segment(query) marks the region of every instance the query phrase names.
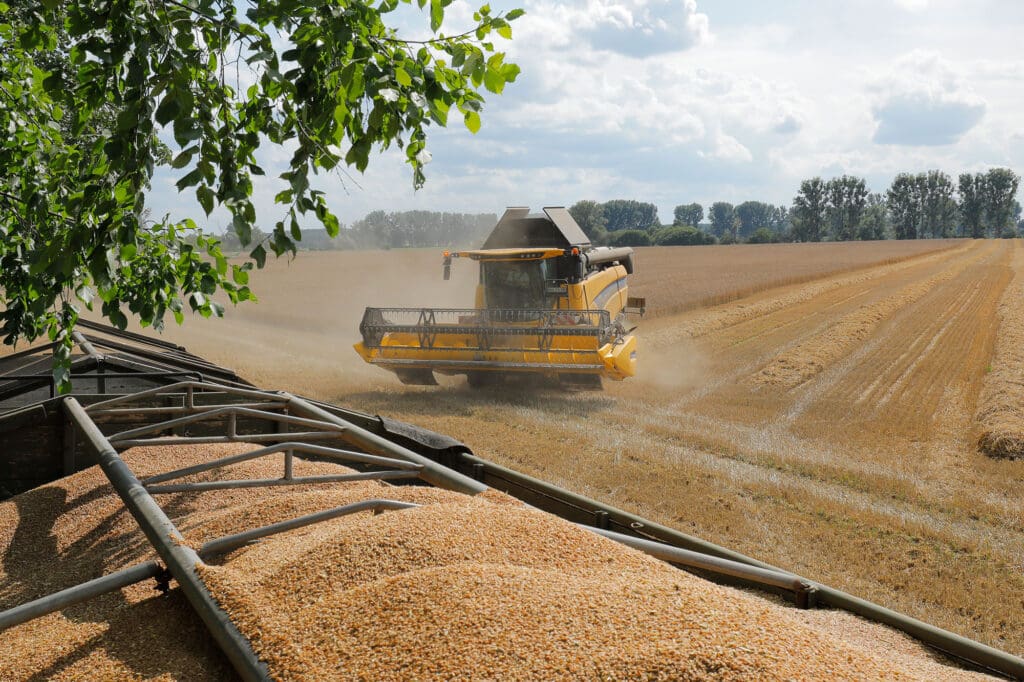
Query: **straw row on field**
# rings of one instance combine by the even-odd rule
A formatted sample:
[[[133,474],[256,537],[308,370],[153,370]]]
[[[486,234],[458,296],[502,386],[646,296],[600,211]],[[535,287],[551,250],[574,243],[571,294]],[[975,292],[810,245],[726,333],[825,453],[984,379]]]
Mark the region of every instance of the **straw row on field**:
[[[859,344],[872,335],[880,325],[898,311],[918,301],[940,284],[953,279],[984,254],[984,251],[971,257],[955,261],[936,274],[906,286],[895,294],[869,304],[864,305],[806,341],[779,354],[752,377],[755,384],[792,388],[810,379],[849,353]]]
[[[315,489],[235,490],[167,498],[165,504],[192,547],[221,535],[366,498],[385,497],[420,503],[420,508],[349,516],[266,539],[200,569],[202,578],[264,659],[274,680],[513,679],[933,679],[975,675],[940,665],[884,637],[846,636],[846,624],[809,625],[788,607],[705,581],[494,492],[472,497],[431,488],[362,482]],[[176,588],[165,598],[141,584],[5,631],[0,649],[0,679],[225,679],[232,674]],[[0,609],[144,559],[152,552],[100,472],[94,468],[0,503]],[[252,448],[241,444],[133,449],[124,457],[140,475]],[[225,477],[269,477],[280,473],[280,461],[257,460],[227,467]],[[296,463],[303,476],[333,470],[330,464]]]
[[[720,305],[698,312],[681,324],[672,328],[670,333],[644,333],[644,342],[656,346],[673,342],[681,338],[697,338],[810,300],[823,294],[884,277],[914,267],[922,266],[949,259],[971,247],[969,243],[953,249],[907,259],[842,276],[837,276],[795,287],[779,295],[755,297],[750,300]]]
[[[984,377],[977,416],[981,429],[979,444],[980,450],[993,457],[1017,459],[1024,458],[1024,249],[1017,243],[1012,262],[1014,278],[1003,294],[999,306],[999,330],[990,369]]]

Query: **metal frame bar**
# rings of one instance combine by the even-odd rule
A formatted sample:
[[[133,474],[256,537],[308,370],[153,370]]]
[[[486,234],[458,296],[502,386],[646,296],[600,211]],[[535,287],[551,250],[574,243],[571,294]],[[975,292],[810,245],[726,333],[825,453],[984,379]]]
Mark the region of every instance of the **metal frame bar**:
[[[766,569],[681,548],[583,524],[576,524],[580,527],[624,545],[637,549],[661,560],[691,567],[783,589],[792,592],[798,608],[807,608],[811,605],[809,597],[817,591],[811,582],[797,575],[783,571]]]
[[[206,587],[196,570],[203,563],[194,549],[188,546],[180,532],[152,497],[77,401],[73,398],[65,398],[63,404],[67,415],[95,452],[100,467],[181,588],[183,593],[242,678],[246,680],[269,680],[268,668],[259,659],[250,642],[239,630]]]
[[[373,454],[395,457],[424,466],[419,475],[424,481],[444,489],[475,495],[488,489],[485,485],[393,442],[347,421],[287,392],[280,393],[287,400],[289,412],[315,419],[330,422],[344,428],[340,436],[344,440]]]
[[[147,439],[143,438],[119,441],[115,443],[116,448],[121,451],[138,446],[156,447],[161,446],[171,446],[187,444],[205,444],[239,442],[266,443],[278,442],[287,439],[322,440],[343,439],[343,432],[310,431],[312,432],[287,432],[244,434],[236,434],[232,436],[218,436],[172,437]]]
[[[34,619],[116,590],[129,586],[160,574],[164,569],[162,565],[155,561],[148,561],[65,589],[0,612],[0,631],[4,630]]]
[[[346,427],[321,420],[310,419],[284,414],[242,407],[228,406],[208,410],[120,432],[109,437],[110,443],[119,443],[140,436],[157,433],[178,427],[200,422],[216,417],[228,416],[228,436],[233,437],[237,435],[234,428],[238,417],[250,417],[299,426],[319,428],[325,431],[338,432],[343,431]],[[275,434],[279,436],[285,436],[288,434]]]
[[[419,507],[419,504],[386,499],[371,499],[345,505],[331,509],[280,522],[213,540],[204,544],[199,551],[204,556],[228,553],[240,547],[265,537],[363,511],[373,511],[398,510]]]
[[[177,382],[91,404],[86,409],[91,413],[98,409],[105,409],[114,405],[130,403],[139,399],[151,396],[184,391],[188,401],[187,405],[193,406],[191,395],[194,391],[207,392],[220,392],[246,398],[274,401],[280,401],[282,397],[280,393],[248,388],[240,388],[219,383],[199,380],[190,380]]]
[[[285,442],[252,451],[224,457],[200,464],[182,468],[143,479],[142,484],[147,485],[161,483],[225,466],[279,453],[287,455],[296,451],[332,459],[336,461],[351,461],[380,466],[389,466],[399,469],[417,472],[422,469],[420,465],[397,459],[377,456],[364,453],[312,445],[298,442]]]
[[[81,332],[76,330],[72,332],[72,338],[86,354],[99,362],[103,362],[104,356],[96,350],[92,343],[87,339],[84,336]]]
[[[77,326],[115,336],[120,336],[126,338],[135,340],[149,345],[158,346],[179,351],[185,351],[186,349],[179,345],[160,339],[148,337],[137,333],[118,329],[114,327],[95,322],[85,319],[79,319],[76,323]]]
[[[216,490],[290,486],[323,483],[349,482],[367,480],[394,480],[419,478],[419,471],[388,470],[384,471],[363,472],[351,474],[326,475],[303,477],[289,477],[278,479],[239,479],[219,481],[206,481],[191,483],[182,483],[166,485],[145,485],[147,491],[152,494],[161,494],[191,492],[202,492]]]
[[[272,410],[283,409],[287,405],[283,402],[254,402],[250,403],[230,403],[205,405],[181,406],[122,408],[112,408],[88,412],[92,416],[151,414],[194,414],[211,409],[229,407],[235,407]],[[108,379],[111,375],[105,375]]]

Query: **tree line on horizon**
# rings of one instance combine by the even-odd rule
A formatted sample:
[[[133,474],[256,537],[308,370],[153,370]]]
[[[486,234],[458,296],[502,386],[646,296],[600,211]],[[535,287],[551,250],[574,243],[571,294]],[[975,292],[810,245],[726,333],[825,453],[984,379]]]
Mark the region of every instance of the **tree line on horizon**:
[[[706,212],[699,202],[675,206],[672,225],[661,225],[655,204],[633,200],[579,201],[568,209],[593,242],[617,246],[637,246],[682,244],[796,242],[970,237],[975,238],[1019,237],[1024,229],[1020,205],[1016,199],[1021,177],[1008,168],[994,168],[984,173],[961,173],[956,181],[940,170],[898,174],[885,193],[871,193],[864,178],[845,175],[826,180],[816,177],[802,181],[791,206],[775,205],[759,201],[748,201],[735,205],[724,201],[713,202]]]
[[[661,224],[656,204],[630,199],[576,201],[568,210],[594,244],[617,246],[650,246],[968,237],[973,238],[1016,237],[1024,231],[1020,205],[1015,198],[1021,178],[1009,168],[993,168],[985,173],[961,173],[955,183],[949,175],[938,170],[898,174],[884,193],[871,193],[864,178],[846,175],[825,180],[818,176],[802,181],[790,207],[752,200],[734,205],[723,201],[713,202],[707,210],[699,203],[680,204],[674,207],[672,225]],[[476,214],[419,210],[391,212],[375,210],[348,226],[342,225],[337,237],[329,238],[324,230],[305,230],[297,246],[303,250],[414,248],[418,247],[475,248],[481,244],[499,219],[493,212]],[[222,239],[226,250],[238,250],[235,234],[229,231]]]

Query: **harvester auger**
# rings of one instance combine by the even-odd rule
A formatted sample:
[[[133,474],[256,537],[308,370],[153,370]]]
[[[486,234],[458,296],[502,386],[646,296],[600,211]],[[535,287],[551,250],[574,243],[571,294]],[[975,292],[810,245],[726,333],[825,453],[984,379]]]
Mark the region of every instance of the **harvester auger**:
[[[548,207],[540,214],[530,214],[528,208],[508,208],[480,250],[444,252],[444,277],[448,279],[453,259],[469,258],[481,264],[474,308],[366,308],[360,328],[363,340],[354,347],[366,362],[391,370],[406,384],[436,385],[434,374],[465,374],[473,387],[499,382],[509,376],[540,375],[577,388],[600,388],[602,377],[619,381],[636,374],[636,337],[626,315],[643,315],[645,300],[628,296],[627,276],[633,272],[632,248],[595,247],[564,207]]]

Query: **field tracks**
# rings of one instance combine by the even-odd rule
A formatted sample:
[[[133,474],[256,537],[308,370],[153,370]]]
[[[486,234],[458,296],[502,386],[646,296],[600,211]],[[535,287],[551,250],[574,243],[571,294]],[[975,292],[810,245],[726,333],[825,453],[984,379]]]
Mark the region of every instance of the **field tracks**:
[[[836,276],[827,276],[802,284],[790,284],[769,288],[770,292],[788,288],[792,289],[782,294],[754,295],[689,313],[679,313],[679,324],[672,324],[669,328],[644,334],[644,342],[655,347],[671,344],[681,339],[694,339],[806,302],[823,294],[880,278],[907,269],[949,259],[970,249],[972,244],[968,243],[955,247],[905,258],[892,262],[861,268],[849,273]]]
[[[914,304],[939,285],[953,279],[973,263],[989,254],[992,249],[987,246],[965,257],[952,260],[945,268],[926,279],[909,284],[896,293],[873,303],[864,305],[840,319],[827,329],[778,355],[751,378],[755,384],[792,388],[805,382],[850,353],[873,334],[881,324],[902,308]],[[943,255],[947,257],[965,255],[961,248]]]
[[[976,420],[982,428],[978,443],[980,450],[991,457],[1017,459],[1024,459],[1024,248],[1015,240],[1011,265],[1014,272],[1013,280],[1003,293],[999,307],[999,329],[994,354],[983,382]]]

